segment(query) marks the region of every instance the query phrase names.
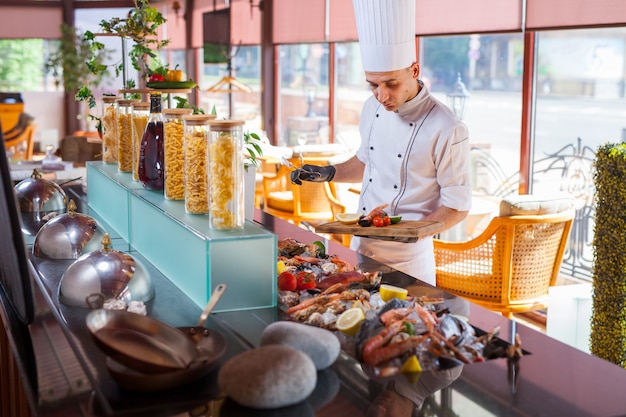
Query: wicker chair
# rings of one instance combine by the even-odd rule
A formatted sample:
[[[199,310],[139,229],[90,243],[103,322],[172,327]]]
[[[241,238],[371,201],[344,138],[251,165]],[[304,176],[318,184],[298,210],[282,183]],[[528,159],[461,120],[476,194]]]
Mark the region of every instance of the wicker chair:
[[[437,286],[483,307],[501,313],[507,317],[512,318],[513,313],[547,308],[548,288],[556,284],[575,212],[571,206],[564,210],[547,214],[511,215],[500,213],[478,237],[466,242],[447,242],[435,239],[434,243]]]
[[[312,223],[326,222],[333,220],[334,214],[340,210],[345,211],[345,207],[337,200],[333,183],[323,183],[305,182],[301,185],[292,184],[290,177],[291,169],[281,165],[275,175],[264,174],[263,183],[263,211],[292,222],[297,225],[303,222]],[[300,164],[299,157],[290,160],[295,166]],[[329,197],[333,198],[332,202]]]
[[[19,160],[28,160],[32,159],[34,148],[34,135],[37,127],[32,117],[25,113],[21,113],[18,117],[17,123],[11,128],[7,130],[4,130],[4,137],[5,149],[12,149],[15,153],[12,158]]]

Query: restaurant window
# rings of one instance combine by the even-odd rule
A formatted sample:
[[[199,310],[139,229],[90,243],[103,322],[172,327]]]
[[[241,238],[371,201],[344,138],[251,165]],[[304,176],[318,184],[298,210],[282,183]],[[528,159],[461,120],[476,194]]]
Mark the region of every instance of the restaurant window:
[[[372,94],[365,80],[365,76],[361,62],[360,48],[357,42],[337,44],[335,48],[336,89],[335,96],[336,105],[335,128],[335,143],[343,144],[351,153],[355,153],[361,142],[359,127],[360,114],[364,103]]]
[[[626,28],[603,28],[538,32],[537,39],[536,121],[535,119],[532,189],[535,193],[567,192],[575,197],[577,216],[570,238],[573,242],[563,261],[563,267],[574,276],[584,279],[591,279],[592,247],[594,216],[592,165],[597,147],[606,142],[617,143],[626,140]]]
[[[199,84],[201,93],[200,106],[209,114],[215,106],[218,118],[232,118],[246,121],[245,130],[260,133],[262,124],[261,119],[261,85],[260,46],[243,46],[230,48],[230,52],[226,51],[224,46],[205,44],[202,58],[204,63]],[[234,82],[229,82],[229,77],[233,78]],[[227,61],[230,55],[230,63]]]
[[[329,116],[329,49],[327,44],[323,43],[306,44],[280,45],[278,49],[279,57],[279,84],[277,121],[279,128],[278,145],[295,147],[300,146],[330,143],[328,130]]]
[[[54,90],[56,88],[52,79],[44,76],[43,68],[48,51],[52,48],[56,48],[57,41],[49,41],[41,39],[0,39],[0,91],[13,92],[36,91]]]
[[[481,35],[421,37],[420,44],[421,79],[434,97],[450,106],[451,96],[457,82],[463,83],[467,92],[462,114],[458,114],[468,126],[471,151],[470,159],[471,181],[474,194],[471,210],[467,219],[444,237],[453,240],[463,240],[475,237],[498,211],[497,199],[517,190],[520,159],[521,115],[521,93],[523,62],[523,34],[492,34]]]

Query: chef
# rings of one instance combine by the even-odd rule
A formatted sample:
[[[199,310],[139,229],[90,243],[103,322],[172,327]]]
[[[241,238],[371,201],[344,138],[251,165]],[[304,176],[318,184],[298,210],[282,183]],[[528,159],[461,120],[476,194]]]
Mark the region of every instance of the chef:
[[[298,185],[305,181],[362,182],[358,211],[368,213],[378,205],[389,204],[385,211],[390,215],[401,215],[403,220],[422,220],[443,222],[445,230],[464,220],[470,208],[471,196],[469,169],[469,137],[467,128],[448,107],[433,97],[419,79],[420,66],[416,61],[415,26],[416,15],[415,0],[353,0],[359,42],[366,81],[373,95],[364,103],[360,120],[361,145],[354,156],[345,162],[331,166],[306,165],[292,173],[291,180]],[[435,266],[432,236],[409,243],[354,236],[350,247],[363,255],[376,259],[425,282],[435,285]]]

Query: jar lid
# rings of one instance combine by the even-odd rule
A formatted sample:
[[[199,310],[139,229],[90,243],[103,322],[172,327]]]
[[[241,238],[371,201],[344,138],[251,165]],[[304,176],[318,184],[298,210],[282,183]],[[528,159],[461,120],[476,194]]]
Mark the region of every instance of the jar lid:
[[[115,101],[117,102],[119,106],[130,106],[139,101],[140,100],[132,99],[119,99]]]
[[[190,115],[193,111],[193,109],[189,108],[171,108],[167,109],[164,109],[162,113],[166,116],[181,116]]]
[[[193,114],[191,115],[187,115],[183,116],[183,120],[192,124],[198,124],[207,122],[207,123],[216,117],[216,115],[198,114]]]
[[[106,103],[113,103],[120,98],[116,96],[103,96],[102,99],[103,102]]]
[[[150,103],[148,102],[134,102],[131,106],[135,109],[149,109],[150,107]]]
[[[209,122],[212,128],[226,128],[244,125],[245,121],[241,120],[225,119],[221,119],[219,120],[212,120]]]

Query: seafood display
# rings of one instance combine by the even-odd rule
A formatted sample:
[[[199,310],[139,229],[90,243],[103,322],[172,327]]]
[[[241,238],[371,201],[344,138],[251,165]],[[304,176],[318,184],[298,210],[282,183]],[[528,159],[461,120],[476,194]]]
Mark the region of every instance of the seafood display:
[[[404,292],[403,297],[384,300],[380,292],[381,274],[364,272],[344,261],[324,253],[323,247],[317,244],[306,245],[290,239],[279,241],[279,272],[283,277],[289,274],[294,277],[293,290],[279,290],[279,303],[287,319],[335,331],[342,345],[342,349],[353,356],[376,375],[383,377],[424,370],[443,369],[503,357],[518,361],[523,353],[519,336],[515,337],[515,344],[510,345],[498,338],[499,328],[486,333],[473,328],[466,319],[450,314],[443,304],[442,299],[413,296]],[[304,273],[313,278],[314,285],[301,288],[297,277]],[[348,321],[339,326],[338,321]],[[355,310],[363,310],[358,314],[354,314]]]
[[[372,224],[377,225],[374,222],[375,219],[382,219],[387,216],[384,210],[390,204],[382,204],[384,205],[377,206],[366,215],[359,219],[358,224],[363,227],[368,227],[372,225]]]

